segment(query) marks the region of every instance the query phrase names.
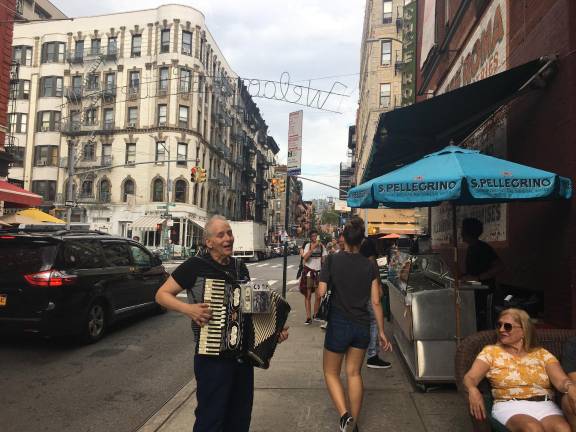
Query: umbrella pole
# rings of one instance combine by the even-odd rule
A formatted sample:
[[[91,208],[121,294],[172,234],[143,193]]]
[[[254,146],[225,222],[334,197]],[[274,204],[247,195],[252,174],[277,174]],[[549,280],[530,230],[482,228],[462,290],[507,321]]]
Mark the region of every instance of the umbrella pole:
[[[460,270],[458,253],[457,222],[456,205],[453,201],[452,205],[452,243],[454,256],[453,260],[455,268],[454,287],[455,314],[456,328],[456,339],[458,345],[461,339],[461,308],[460,285]]]

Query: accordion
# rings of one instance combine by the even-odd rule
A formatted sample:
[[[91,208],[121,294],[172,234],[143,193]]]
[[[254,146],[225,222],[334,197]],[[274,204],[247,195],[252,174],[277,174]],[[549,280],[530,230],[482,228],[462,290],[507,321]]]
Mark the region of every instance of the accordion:
[[[256,367],[267,369],[274,353],[278,342],[278,337],[286,322],[290,311],[290,305],[280,296],[274,292],[270,293],[269,313],[251,314],[242,312],[243,291],[238,284],[232,284],[222,279],[198,278],[192,289],[187,290],[188,302],[193,303],[207,303],[212,311],[212,317],[205,326],[200,327],[193,322],[192,326],[197,340],[199,354],[246,359]]]

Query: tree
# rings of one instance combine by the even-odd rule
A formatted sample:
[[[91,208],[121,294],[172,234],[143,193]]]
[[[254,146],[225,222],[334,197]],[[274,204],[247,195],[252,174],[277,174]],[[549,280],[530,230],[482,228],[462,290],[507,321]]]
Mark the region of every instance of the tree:
[[[331,210],[326,210],[322,213],[321,218],[321,220],[322,224],[330,224],[336,226],[340,225],[339,224],[340,219],[339,214]]]

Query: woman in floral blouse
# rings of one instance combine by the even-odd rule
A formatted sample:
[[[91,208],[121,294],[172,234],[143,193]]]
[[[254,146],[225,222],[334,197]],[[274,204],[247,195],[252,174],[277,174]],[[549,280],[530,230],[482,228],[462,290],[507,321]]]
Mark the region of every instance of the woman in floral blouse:
[[[487,418],[483,397],[476,385],[486,376],[491,384],[494,401],[492,416],[512,432],[521,431],[570,432],[570,428],[557,405],[551,400],[553,396],[552,385],[561,392],[567,393],[572,403],[576,403],[576,386],[566,375],[556,357],[536,343],[534,329],[529,317],[525,311],[517,309],[507,309],[501,313],[497,324],[498,340],[497,344],[484,347],[463,379],[463,383],[468,392],[470,411],[474,418],[481,420]]]

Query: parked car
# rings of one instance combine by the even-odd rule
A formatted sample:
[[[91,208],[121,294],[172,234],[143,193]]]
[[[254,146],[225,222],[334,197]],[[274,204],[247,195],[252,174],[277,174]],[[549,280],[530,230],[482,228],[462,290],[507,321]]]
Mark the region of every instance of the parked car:
[[[0,332],[35,332],[44,335],[79,335],[85,342],[92,343],[102,338],[110,324],[123,317],[146,310],[162,310],[155,302],[155,294],[168,276],[160,259],[154,256],[138,242],[93,231],[65,231],[43,232],[0,231],[0,325]]]

